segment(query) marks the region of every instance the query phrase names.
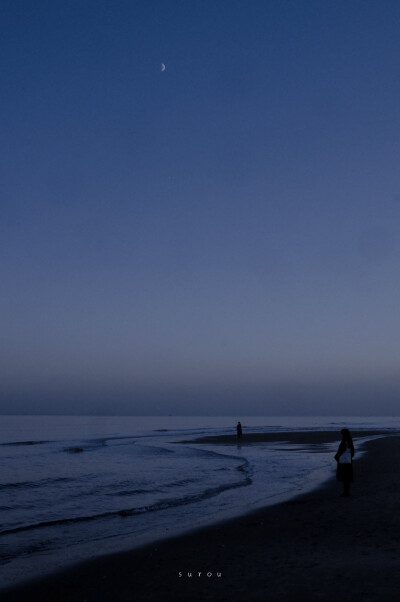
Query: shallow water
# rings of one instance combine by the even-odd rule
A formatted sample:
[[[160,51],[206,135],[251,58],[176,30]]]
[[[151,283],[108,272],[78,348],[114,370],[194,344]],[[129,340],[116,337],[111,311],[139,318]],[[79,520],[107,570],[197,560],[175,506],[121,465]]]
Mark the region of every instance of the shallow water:
[[[208,445],[178,443],[202,436],[235,433],[236,419],[223,417],[56,417],[3,416],[1,421],[0,436],[1,477],[0,482],[0,558],[3,586],[95,555],[134,547],[192,528],[244,513],[256,508],[281,501],[317,486],[332,475],[335,468],[333,453],[338,444],[303,446],[284,443],[260,443],[249,445]],[[400,427],[400,418],[288,418],[248,417],[241,419],[245,432],[277,432],[307,430],[340,430],[344,426],[360,429],[392,429]]]

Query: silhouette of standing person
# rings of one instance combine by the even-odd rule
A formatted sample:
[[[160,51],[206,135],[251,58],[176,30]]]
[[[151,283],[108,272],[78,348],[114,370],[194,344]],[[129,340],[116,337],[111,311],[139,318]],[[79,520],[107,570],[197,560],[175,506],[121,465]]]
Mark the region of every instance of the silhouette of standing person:
[[[237,437],[240,438],[242,437],[242,426],[240,422],[238,422],[237,425],[236,429],[237,431]]]
[[[351,435],[348,429],[346,428],[341,430],[342,439],[335,457],[337,464],[337,469],[336,476],[338,481],[343,483],[343,492],[341,495],[346,497],[350,495],[350,483],[353,482],[353,472],[352,459],[354,455],[354,447]]]

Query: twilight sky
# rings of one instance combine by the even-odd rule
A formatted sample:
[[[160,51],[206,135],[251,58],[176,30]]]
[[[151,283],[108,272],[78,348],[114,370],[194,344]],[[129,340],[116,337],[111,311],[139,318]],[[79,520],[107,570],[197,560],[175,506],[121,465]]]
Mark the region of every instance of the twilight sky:
[[[1,123],[0,203],[0,413],[186,414],[397,414],[400,397],[400,168],[400,2],[394,0],[0,0]]]

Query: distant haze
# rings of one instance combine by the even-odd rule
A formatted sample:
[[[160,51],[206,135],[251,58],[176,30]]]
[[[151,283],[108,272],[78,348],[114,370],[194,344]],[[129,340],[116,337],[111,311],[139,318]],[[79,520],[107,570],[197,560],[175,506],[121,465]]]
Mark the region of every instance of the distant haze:
[[[399,108],[400,3],[395,0],[278,1],[202,0],[168,3],[160,0],[60,2],[4,0],[0,6],[2,91],[0,266],[0,413],[247,415],[390,415],[399,413],[400,317],[400,133]]]

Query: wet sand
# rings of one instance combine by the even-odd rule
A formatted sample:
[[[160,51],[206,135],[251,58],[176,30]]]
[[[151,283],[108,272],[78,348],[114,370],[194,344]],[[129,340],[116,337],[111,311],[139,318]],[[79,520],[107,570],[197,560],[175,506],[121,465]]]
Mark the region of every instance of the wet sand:
[[[121,602],[168,602],[205,601],[212,602],[277,601],[352,600],[394,601],[400,597],[400,437],[390,436],[367,443],[367,455],[355,462],[355,479],[349,499],[340,497],[341,485],[333,479],[319,489],[278,505],[137,550],[99,558],[15,589],[0,593],[1,602]],[[310,433],[292,433],[291,441],[298,443],[337,441],[337,433]],[[266,440],[264,435],[244,435],[243,445],[259,440]],[[353,436],[367,436],[365,430]],[[228,443],[220,437],[219,442]]]
[[[185,441],[182,443],[195,443],[235,445],[239,442],[242,445],[254,443],[275,442],[288,442],[297,444],[314,445],[325,443],[338,442],[339,445],[340,437],[337,431],[310,431],[299,432],[285,431],[269,433],[245,433],[239,440],[236,435],[209,436]],[[378,435],[387,435],[388,431],[370,430],[361,430],[352,432],[353,439]]]

